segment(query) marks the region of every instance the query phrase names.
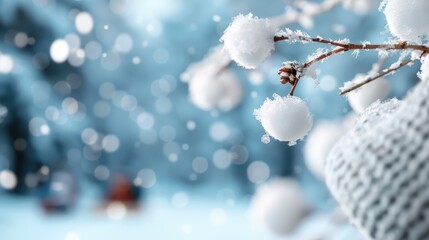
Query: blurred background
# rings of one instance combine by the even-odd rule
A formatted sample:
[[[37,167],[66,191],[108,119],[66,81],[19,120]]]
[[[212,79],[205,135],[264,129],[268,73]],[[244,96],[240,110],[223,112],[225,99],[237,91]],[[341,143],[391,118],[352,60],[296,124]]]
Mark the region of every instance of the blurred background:
[[[304,60],[320,46],[279,43],[275,55],[256,70],[245,70],[232,63],[227,64],[237,82],[234,82],[234,95],[238,100],[229,109],[201,108],[189,98],[189,83],[180,78],[191,63],[202,61],[211,48],[219,44],[219,38],[234,16],[251,12],[258,17],[287,18],[305,10],[299,8],[299,1],[319,5],[322,1],[247,0],[0,0],[0,240],[35,239],[51,240],[143,239],[362,239],[341,214],[323,183],[323,163],[317,162],[326,151],[317,147],[324,142],[337,140],[343,131],[333,133],[340,125],[347,129],[347,119],[353,118],[346,98],[338,96],[338,88],[357,74],[369,72],[378,58],[376,53],[361,53],[358,58],[347,54],[330,59],[329,63],[318,65],[319,83],[310,80],[302,81],[295,94],[306,100],[315,118],[315,126],[325,123],[315,138],[312,136],[292,147],[273,140],[266,145],[261,139],[265,132],[252,112],[274,93],[286,95],[290,89],[279,84],[278,70],[284,60]],[[378,3],[356,7],[352,1],[342,1],[330,10],[313,18],[287,22],[287,27],[302,29],[313,35],[338,40],[347,37],[356,43],[366,40],[374,42],[387,41],[384,16],[377,11]],[[412,81],[400,81],[401,78],[417,79],[414,74],[417,70],[405,69],[390,79],[390,96],[403,96]],[[281,212],[281,217],[270,217],[273,212]],[[313,144],[306,146],[306,141],[311,137]]]

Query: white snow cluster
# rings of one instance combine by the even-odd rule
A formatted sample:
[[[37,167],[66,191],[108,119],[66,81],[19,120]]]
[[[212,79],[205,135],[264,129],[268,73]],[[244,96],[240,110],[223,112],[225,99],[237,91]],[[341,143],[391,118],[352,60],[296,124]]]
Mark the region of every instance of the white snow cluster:
[[[404,40],[416,42],[420,42],[426,38],[429,34],[429,13],[429,1],[425,0],[389,0],[385,3],[384,14],[385,14],[389,29],[393,35],[397,36],[402,40]]]
[[[235,73],[232,70],[226,69],[220,72],[216,75],[203,77],[195,81],[189,82],[189,91],[190,97],[193,103],[198,107],[205,110],[219,109],[223,111],[229,111],[238,105],[242,101],[243,97],[243,89],[240,81]]]
[[[233,21],[225,31],[220,41],[224,43],[224,47],[229,54],[231,58],[241,66],[248,69],[254,69],[269,57],[274,49],[274,38],[277,28],[269,19],[262,19],[255,17],[250,13],[246,15],[241,14],[235,17]]]
[[[228,55],[219,46],[212,49],[208,55],[203,61],[192,64],[181,76],[182,81],[187,82],[189,86],[189,93],[192,103],[201,109],[208,111],[214,109],[218,109],[224,111],[229,111],[241,103],[243,96],[243,87],[241,81],[233,71],[227,68],[227,66],[231,61]]]
[[[271,181],[260,186],[257,190],[251,201],[249,211],[251,220],[256,226],[260,226],[280,235],[291,233],[303,219],[309,211],[310,209],[309,205],[299,188],[297,182],[291,179],[283,178],[271,180]]]
[[[313,118],[305,102],[301,99],[295,96],[282,97],[276,94],[274,94],[272,99],[267,98],[266,100],[260,108],[253,111],[256,119],[260,121],[265,131],[276,140],[289,142],[289,145],[294,145],[299,139],[303,139],[307,134],[311,128],[313,123]]]
[[[356,118],[356,114],[350,114],[341,120],[323,120],[317,123],[307,138],[304,148],[304,155],[306,164],[309,169],[314,175],[320,179],[325,179],[325,167],[326,159],[330,151],[335,144],[347,131],[351,129],[355,122]]]
[[[383,78],[371,82],[347,94],[347,97],[351,107],[357,113],[362,113],[370,105],[374,102],[378,100],[385,100],[390,92],[390,83]],[[359,83],[366,79],[366,76],[362,74],[357,74],[355,79],[351,81],[351,84],[355,83]]]
[[[190,82],[199,77],[207,75],[212,75],[220,71],[231,63],[231,59],[227,53],[222,49],[223,47],[219,45],[211,48],[203,60],[193,63],[182,73],[180,77],[183,82]]]

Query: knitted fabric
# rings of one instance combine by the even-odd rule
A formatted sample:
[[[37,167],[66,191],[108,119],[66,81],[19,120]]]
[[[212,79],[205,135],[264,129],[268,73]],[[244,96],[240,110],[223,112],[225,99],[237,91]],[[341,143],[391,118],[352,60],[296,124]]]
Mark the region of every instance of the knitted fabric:
[[[327,159],[326,176],[327,185],[332,193],[352,222],[368,239],[385,240],[418,240],[429,239],[429,81],[422,81],[414,88],[402,102],[394,100],[384,103],[375,104],[368,108],[358,121],[355,127],[338,142],[331,151]]]

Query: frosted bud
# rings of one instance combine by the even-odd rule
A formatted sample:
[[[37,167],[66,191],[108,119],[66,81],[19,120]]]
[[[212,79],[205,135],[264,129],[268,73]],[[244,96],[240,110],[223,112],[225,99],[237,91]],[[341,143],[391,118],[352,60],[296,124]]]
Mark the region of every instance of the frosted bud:
[[[272,51],[274,50],[274,38],[277,28],[269,19],[262,19],[255,17],[250,13],[249,14],[236,16],[233,21],[225,31],[220,41],[224,43],[224,47],[229,54],[231,58],[241,66],[250,69],[254,69],[270,56]]]
[[[291,83],[292,85],[303,76],[304,69],[304,65],[303,64],[296,61],[288,61],[290,62],[285,62],[283,63],[283,67],[280,69],[278,74],[280,75],[282,85],[283,84]]]

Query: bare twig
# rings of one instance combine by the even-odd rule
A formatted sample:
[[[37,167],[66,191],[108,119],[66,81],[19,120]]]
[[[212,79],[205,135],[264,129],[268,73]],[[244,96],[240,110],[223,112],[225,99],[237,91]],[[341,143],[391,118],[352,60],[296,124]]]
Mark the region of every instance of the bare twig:
[[[326,44],[344,48],[348,50],[416,50],[424,52],[429,52],[429,47],[422,45],[418,45],[410,44],[406,41],[402,41],[394,44],[365,44],[343,43],[339,42],[325,39],[317,37],[318,38],[305,37],[303,36],[298,39],[304,42],[312,42]],[[287,36],[274,36],[274,42],[294,40]]]
[[[404,61],[399,65],[395,67],[386,69],[384,70],[378,75],[374,77],[369,78],[362,82],[353,86],[353,87],[347,89],[341,92],[340,95],[344,95],[361,87],[384,76],[385,76],[411,63],[417,59],[410,59],[405,61]]]

